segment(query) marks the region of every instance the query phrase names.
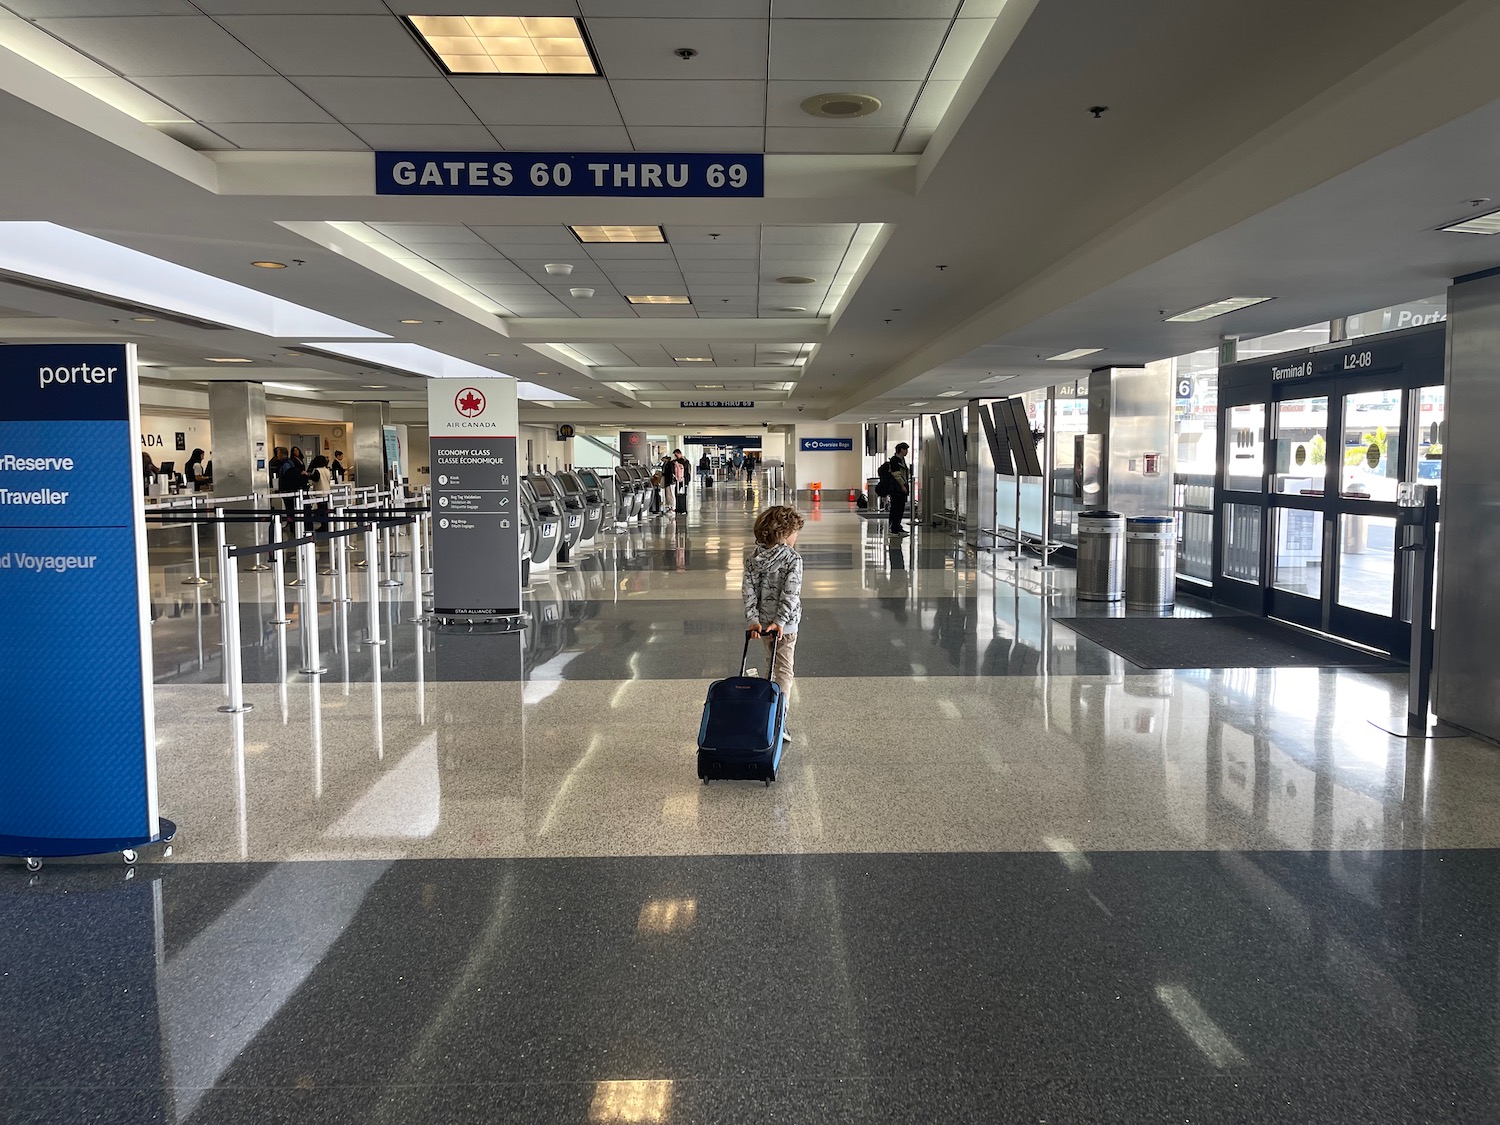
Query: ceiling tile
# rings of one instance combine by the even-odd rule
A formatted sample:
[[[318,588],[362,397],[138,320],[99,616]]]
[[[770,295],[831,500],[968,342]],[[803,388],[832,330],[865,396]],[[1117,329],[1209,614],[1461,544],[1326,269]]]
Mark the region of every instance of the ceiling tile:
[[[349,128],[372,148],[379,150],[434,150],[486,151],[496,148],[496,141],[484,125],[391,125],[350,123]]]
[[[658,259],[675,260],[670,244],[658,243],[591,243],[581,247],[595,262],[604,262],[625,259]]]
[[[297,84],[340,121],[372,124],[473,124],[476,118],[443,78],[390,77],[380,78],[332,76],[297,78]]]
[[[766,83],[757,81],[621,81],[610,83],[625,123],[631,127],[673,125],[702,126],[758,126],[764,122]]]
[[[757,260],[701,260],[691,259],[680,264],[684,276],[690,278],[723,278],[727,276],[747,276],[751,278],[758,276],[759,264]]]
[[[830,18],[847,19],[853,18],[914,20],[919,19],[950,19],[959,5],[959,0],[796,0],[794,19]],[[788,13],[777,11],[777,17],[784,17]]]
[[[576,239],[563,225],[521,226],[482,225],[470,228],[493,245],[501,248],[529,246],[544,247],[565,247],[582,255],[583,249]]]
[[[898,127],[903,125],[923,83],[912,81],[874,81],[858,83],[856,91],[878,98],[882,103],[882,108],[869,115],[851,120],[839,120],[814,117],[801,110],[801,102],[814,95],[831,91],[828,82],[806,81],[775,81],[770,83],[767,112],[767,124],[771,126],[810,127],[829,129],[853,129],[875,127]]]
[[[248,124],[220,124],[215,131],[241,148],[254,150],[309,151],[364,150],[367,146],[363,141],[341,125],[308,123]]]
[[[426,244],[419,242],[407,243],[432,260],[437,260],[446,267],[457,269],[482,264],[500,263],[506,266],[511,265],[501,252],[477,237],[473,243]]]
[[[279,15],[222,17],[223,26],[279,72],[288,76],[323,75],[394,77],[402,76],[425,77],[440,73],[431,59],[399,21],[388,15]]]
[[[680,254],[685,247],[699,245],[707,247],[736,245],[755,246],[760,242],[760,225],[721,225],[707,226],[680,224],[670,224],[664,228],[668,238]]]
[[[995,21],[991,19],[961,19],[954,22],[929,78],[935,80],[961,80],[966,76]]]
[[[689,284],[688,288],[689,294],[696,300],[701,297],[706,300],[716,300],[723,297],[736,298],[755,298],[758,294],[760,288],[756,285],[728,285],[718,284],[698,286]]]
[[[855,234],[857,224],[820,224],[816,225],[767,225],[762,228],[761,242],[768,247],[783,244],[799,245],[816,244],[838,244],[845,247]]]
[[[930,130],[936,129],[961,84],[957,81],[930,81],[925,84],[907,123],[908,127],[914,127]]]
[[[194,0],[198,8],[211,15],[268,14],[388,14],[390,10],[382,0]]]
[[[959,14],[961,18],[993,18],[998,17],[1009,0],[964,0]]]
[[[213,123],[242,122],[251,123],[330,122],[330,116],[289,81],[278,76],[185,77],[141,78],[137,84],[200,122]]]
[[[767,152],[784,153],[891,153],[900,137],[902,129],[894,128],[851,128],[832,130],[813,128],[768,128]]]
[[[272,69],[215,22],[203,15],[185,16],[110,17],[47,19],[38,24],[57,38],[126,76],[208,75],[252,75],[272,73]]]
[[[508,150],[553,152],[564,151],[576,153],[594,151],[611,152],[618,151],[627,152],[633,150],[629,136],[623,126],[513,125],[490,125],[490,130],[498,142]]]
[[[99,16],[105,3],[109,14],[120,16],[153,15],[199,15],[198,9],[184,0],[6,0],[5,6],[18,16],[28,19],[79,16]]]
[[[584,15],[592,19],[601,17],[678,18],[690,17],[726,19],[743,18],[753,19],[766,18],[770,12],[770,0],[579,0]]]
[[[702,260],[757,260],[759,256],[759,249],[757,245],[736,243],[728,244],[686,244],[676,243],[674,245],[677,259],[685,265]]]
[[[545,125],[618,126],[622,123],[608,82],[598,77],[459,77],[452,80],[454,87],[484,123],[492,125]]]
[[[432,244],[437,243],[461,244],[476,241],[479,237],[464,225],[437,223],[397,223],[375,222],[370,224],[375,230],[403,244],[414,243]]]
[[[876,20],[866,19],[810,20],[774,20],[771,36],[771,55],[769,75],[772,80],[817,80],[826,92],[830,83],[856,83],[859,92],[865,92],[862,83],[877,80],[921,80],[927,77],[948,29],[947,20]]]
[[[603,70],[611,82],[641,79],[682,80],[762,80],[766,77],[768,21],[721,19],[645,19],[593,18],[586,25]],[[698,50],[696,57],[685,61],[673,53],[682,46]]]
[[[705,152],[750,153],[763,151],[764,131],[760,126],[730,127],[665,127],[637,126],[630,129],[630,135],[637,150],[644,152]]]
[[[908,127],[902,134],[895,150],[897,154],[922,154],[933,137],[934,130],[914,127]]]

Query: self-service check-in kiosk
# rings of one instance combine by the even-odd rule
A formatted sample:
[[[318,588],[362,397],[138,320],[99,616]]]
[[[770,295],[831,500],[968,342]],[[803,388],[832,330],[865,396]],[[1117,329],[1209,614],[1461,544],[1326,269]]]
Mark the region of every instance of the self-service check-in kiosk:
[[[631,514],[634,519],[641,521],[645,520],[652,485],[649,472],[644,466],[633,465],[629,467],[632,477],[632,491]]]
[[[583,512],[583,521],[579,544],[588,545],[593,543],[603,520],[604,504],[601,490],[597,487],[590,488],[579,471],[570,470],[558,474],[558,479],[563,489],[565,497],[570,504],[581,504]]]
[[[608,528],[613,519],[613,505],[607,484],[597,471],[585,467],[574,471],[584,488],[586,501],[593,511],[595,534]]]
[[[562,544],[569,553],[578,545],[582,538],[585,514],[585,508],[581,493],[570,495],[556,474],[535,474],[529,479],[545,482],[562,523]],[[566,562],[566,557],[560,555],[556,561]]]
[[[561,502],[548,478],[542,475],[529,475],[521,481],[523,503],[529,506],[529,514],[533,529],[532,571],[543,570],[550,566],[562,537],[562,511]]]

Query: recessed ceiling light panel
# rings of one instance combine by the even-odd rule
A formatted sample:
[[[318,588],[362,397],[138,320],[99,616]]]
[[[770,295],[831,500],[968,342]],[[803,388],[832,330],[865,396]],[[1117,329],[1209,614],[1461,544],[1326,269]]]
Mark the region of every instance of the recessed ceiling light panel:
[[[627,295],[626,298],[629,303],[637,305],[691,305],[691,299],[684,295]]]
[[[579,20],[574,17],[477,16],[434,16],[414,15],[403,17],[416,36],[447,73],[457,75],[596,75],[599,69]]]
[[[1098,348],[1083,348],[1067,351],[1047,358],[1047,362],[1065,362],[1074,360],[1097,353],[1104,349]]]
[[[276,261],[264,260],[258,260],[251,263],[255,267],[267,269],[282,269],[287,268],[286,263]]]
[[[581,243],[665,243],[667,239],[660,225],[572,225],[568,228]]]
[[[1273,300],[1273,297],[1245,296],[1227,298],[1196,307],[1164,318],[1166,322],[1179,323],[1197,323]]]
[[[776,278],[776,281],[781,284],[796,285],[807,285],[816,283],[817,279],[813,277],[802,275],[786,275]]]
[[[689,356],[687,357],[674,357],[674,362],[681,363],[714,363],[713,357],[707,357]]]
[[[807,98],[801,104],[802,111],[812,116],[833,119],[850,119],[869,115],[879,110],[883,104],[879,99],[869,95],[856,93],[824,93]]]
[[[1447,232],[1483,235],[1495,235],[1500,234],[1500,209],[1488,213],[1476,216],[1439,228],[1442,231]]]
[[[242,357],[205,357],[207,362],[222,363],[250,363],[255,362],[251,359]]]

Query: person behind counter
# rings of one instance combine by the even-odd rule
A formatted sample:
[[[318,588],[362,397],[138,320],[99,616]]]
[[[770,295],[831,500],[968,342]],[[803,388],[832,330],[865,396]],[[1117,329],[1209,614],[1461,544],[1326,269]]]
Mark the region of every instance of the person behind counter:
[[[192,452],[184,471],[184,478],[194,491],[198,491],[211,482],[211,477],[208,473],[205,464],[205,450],[196,447]]]

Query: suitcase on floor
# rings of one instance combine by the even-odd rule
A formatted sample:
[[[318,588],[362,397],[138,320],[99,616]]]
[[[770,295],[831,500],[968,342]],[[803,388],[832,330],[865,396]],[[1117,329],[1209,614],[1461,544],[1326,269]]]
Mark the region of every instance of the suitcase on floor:
[[[712,780],[761,780],[768,787],[776,778],[783,745],[786,705],[780,687],[770,679],[744,675],[751,638],[747,633],[739,675],[713,682],[709,688],[700,724],[697,761],[698,775],[706,786]],[[774,667],[774,644],[770,660]]]
[[[676,514],[688,514],[687,484],[684,483],[678,486],[676,498]]]

